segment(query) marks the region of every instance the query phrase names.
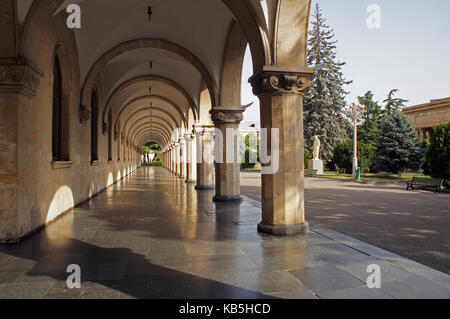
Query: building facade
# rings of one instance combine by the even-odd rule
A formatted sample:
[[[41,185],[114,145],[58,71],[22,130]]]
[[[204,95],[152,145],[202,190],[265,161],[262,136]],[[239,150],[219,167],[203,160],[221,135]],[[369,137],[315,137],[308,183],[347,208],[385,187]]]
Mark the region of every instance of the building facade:
[[[432,100],[428,103],[407,107],[402,110],[402,113],[407,116],[410,121],[413,125],[421,141],[423,141],[427,138],[430,138],[433,134],[436,128],[442,123],[446,123],[450,122],[450,97],[447,98]]]

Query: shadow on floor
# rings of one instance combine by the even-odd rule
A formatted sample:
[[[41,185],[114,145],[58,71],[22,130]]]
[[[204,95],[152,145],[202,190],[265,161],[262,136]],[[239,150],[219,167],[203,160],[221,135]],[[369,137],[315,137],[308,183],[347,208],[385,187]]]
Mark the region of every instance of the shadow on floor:
[[[165,173],[156,188],[149,189],[148,184],[156,181],[148,176],[149,169],[132,178],[117,184],[105,192],[74,209],[74,213],[68,214],[20,244],[0,247],[0,271],[5,273],[5,280],[0,283],[15,284],[27,283],[31,285],[28,290],[33,290],[32,284],[54,282],[48,290],[31,297],[62,298],[167,298],[240,299],[273,298],[262,294],[188,273],[213,258],[220,267],[220,256],[188,256],[181,240],[191,238],[215,241],[240,236],[226,227],[234,222],[240,211],[233,205],[215,205],[208,196],[200,195],[191,187]],[[78,264],[81,268],[82,289],[67,289],[66,280],[69,275],[66,271],[69,264]],[[234,256],[221,256],[230,260]]]
[[[450,275],[450,234],[448,230],[450,226],[450,199],[447,194],[433,194],[432,192],[414,191],[407,192],[400,187],[357,185],[352,185],[345,183],[343,188],[323,188],[305,189],[305,206],[307,213],[307,220],[400,255],[446,273]],[[242,194],[256,200],[261,200],[260,192],[262,188],[255,186],[241,186]]]

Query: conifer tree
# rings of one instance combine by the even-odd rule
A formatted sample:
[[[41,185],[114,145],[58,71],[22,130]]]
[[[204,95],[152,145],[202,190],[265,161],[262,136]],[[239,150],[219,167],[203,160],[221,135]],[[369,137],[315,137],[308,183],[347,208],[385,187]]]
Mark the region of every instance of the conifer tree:
[[[376,146],[379,132],[380,120],[381,122],[383,110],[381,106],[378,102],[373,100],[374,95],[371,91],[367,91],[364,96],[358,97],[359,104],[364,107],[365,112],[362,119],[363,123],[358,127],[358,140],[362,142],[370,145],[374,147]]]
[[[337,41],[334,40],[334,30],[327,25],[320,8],[317,3],[312,18],[312,27],[309,33],[307,62],[309,66],[318,69],[312,79],[312,85],[305,97],[304,117],[305,121],[304,132],[305,136],[306,146],[311,150],[313,143],[313,136],[318,135],[322,145],[322,156],[324,160],[332,160],[334,147],[347,139],[351,130],[351,123],[344,117],[343,110],[346,104],[344,99],[347,92],[343,89],[344,85],[350,84],[352,81],[346,81],[341,70],[345,63],[336,60],[336,45]]]
[[[376,159],[377,166],[379,170],[386,171],[393,173],[400,173],[408,169],[417,170],[420,168],[424,158],[425,151],[421,146],[419,139],[407,117],[403,115],[400,112],[396,111],[386,117],[380,127],[380,134]]]
[[[399,111],[403,110],[402,109],[408,101],[404,99],[400,98],[395,98],[394,95],[400,91],[397,89],[392,89],[389,93],[387,99],[382,102],[385,103],[385,107],[384,111],[386,115],[390,115],[395,112]]]

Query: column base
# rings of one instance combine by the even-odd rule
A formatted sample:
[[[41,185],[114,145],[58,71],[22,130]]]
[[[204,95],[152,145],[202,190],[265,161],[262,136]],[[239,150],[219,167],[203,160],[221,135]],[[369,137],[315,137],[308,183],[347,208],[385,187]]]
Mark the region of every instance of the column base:
[[[194,184],[197,182],[194,180],[185,180],[185,183],[190,184]]]
[[[200,190],[212,190],[216,188],[213,186],[201,185],[197,185],[195,188],[195,189]]]
[[[242,202],[243,200],[242,196],[220,196],[216,195],[213,197],[213,201],[218,202]]]
[[[288,235],[303,234],[309,232],[309,224],[306,222],[301,224],[287,225],[269,225],[261,224],[263,223],[258,224],[258,232],[276,235]]]

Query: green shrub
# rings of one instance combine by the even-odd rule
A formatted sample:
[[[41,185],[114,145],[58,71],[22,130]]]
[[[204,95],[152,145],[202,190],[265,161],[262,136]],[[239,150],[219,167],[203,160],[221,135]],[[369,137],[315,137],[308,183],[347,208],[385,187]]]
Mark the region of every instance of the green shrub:
[[[448,181],[450,180],[450,123],[441,123],[437,128],[435,132],[431,138],[429,148],[427,154],[427,160],[430,172],[432,177],[438,178],[442,178]]]
[[[340,144],[335,147],[333,154],[333,161],[327,165],[331,169],[335,169],[337,172],[350,174],[352,173],[353,157],[353,141],[349,140]],[[371,145],[360,142],[358,144],[358,165],[361,169],[361,172],[365,173],[369,172],[375,155],[373,149]]]
[[[162,166],[162,162],[160,161],[155,161],[153,162],[146,162],[142,163],[142,166],[145,167],[157,167]]]
[[[308,151],[305,148],[304,153],[304,166],[305,170],[308,169],[309,165],[309,161],[311,160],[311,157]]]
[[[246,148],[244,158],[242,163],[241,164],[241,169],[251,169],[255,167],[256,163],[250,163],[250,149],[248,148]],[[255,158],[255,151],[252,151],[252,158]]]

